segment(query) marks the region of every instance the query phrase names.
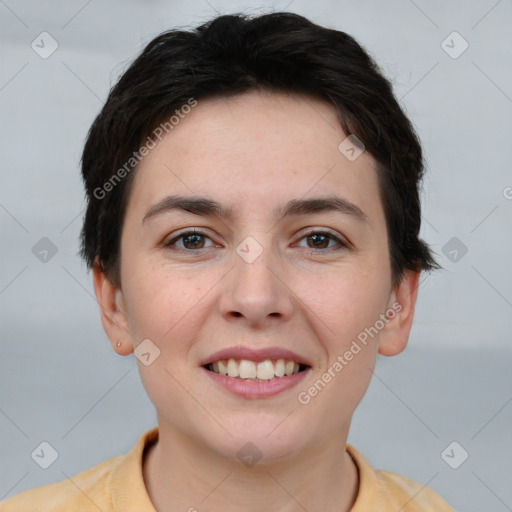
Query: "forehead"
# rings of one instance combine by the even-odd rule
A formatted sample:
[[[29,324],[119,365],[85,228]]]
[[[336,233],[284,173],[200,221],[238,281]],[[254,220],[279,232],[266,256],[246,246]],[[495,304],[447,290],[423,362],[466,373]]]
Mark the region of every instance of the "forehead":
[[[139,164],[134,179],[129,210],[139,210],[157,202],[170,193],[190,196],[194,195],[214,197],[231,208],[250,209],[268,205],[269,213],[290,199],[339,193],[360,207],[370,217],[379,202],[374,160],[366,151],[352,162],[339,149],[340,144],[347,136],[342,130],[334,108],[321,100],[305,96],[253,91],[231,97],[218,97],[200,100]]]

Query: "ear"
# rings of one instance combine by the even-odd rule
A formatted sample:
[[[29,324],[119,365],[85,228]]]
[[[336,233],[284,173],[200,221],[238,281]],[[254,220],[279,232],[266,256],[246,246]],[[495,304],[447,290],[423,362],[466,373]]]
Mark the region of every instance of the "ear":
[[[420,272],[408,270],[405,270],[401,282],[391,293],[386,314],[388,320],[384,328],[380,333],[380,339],[378,352],[383,355],[388,356],[396,355],[403,351],[407,344],[413,320],[416,301],[417,297]]]
[[[113,285],[102,269],[98,261],[93,264],[93,278],[95,294],[100,308],[102,324],[114,350],[121,355],[127,355],[133,352],[133,344],[126,316],[126,311],[123,293],[120,286]]]

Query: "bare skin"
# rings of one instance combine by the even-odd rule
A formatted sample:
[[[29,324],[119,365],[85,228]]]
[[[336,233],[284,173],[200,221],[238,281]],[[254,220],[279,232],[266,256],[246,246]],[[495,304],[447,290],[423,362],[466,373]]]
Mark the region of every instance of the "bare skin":
[[[272,93],[251,92],[231,98],[202,100],[145,158],[137,169],[123,227],[121,246],[121,286],[114,286],[97,267],[94,271],[94,282],[105,331],[117,353],[129,356],[142,340],[149,339],[160,349],[160,355],[149,367],[138,362],[142,382],[157,412],[160,437],[144,460],[144,479],[150,498],[159,512],[195,510],[201,511],[348,511],[358,496],[358,471],[345,449],[352,416],[368,386],[377,355],[395,356],[406,347],[413,318],[419,273],[407,271],[398,288],[392,286],[385,216],[380,199],[374,158],[366,152],[351,162],[337,148],[345,137],[332,107],[316,99]],[[311,368],[300,384],[268,398],[250,399],[234,395],[211,380],[199,363],[217,350],[242,345],[256,348],[279,347],[291,350],[309,360]],[[398,303],[401,308],[357,354],[306,405],[298,400],[349,348],[358,335]],[[209,198],[232,210],[231,216],[198,214],[174,208],[146,217],[149,210],[168,195]],[[290,201],[335,196],[358,208],[343,211],[326,210],[281,216],[274,211]],[[248,236],[257,241],[263,253],[249,264],[235,250]],[[252,468],[242,464],[236,454],[248,441],[257,447],[262,457]],[[204,234],[180,236],[194,229]]]

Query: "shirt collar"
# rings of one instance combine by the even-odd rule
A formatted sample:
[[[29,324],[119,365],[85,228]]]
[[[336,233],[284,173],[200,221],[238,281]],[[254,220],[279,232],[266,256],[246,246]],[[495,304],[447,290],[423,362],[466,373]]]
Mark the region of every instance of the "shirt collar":
[[[119,463],[112,472],[111,487],[111,497],[114,510],[121,510],[143,512],[156,512],[147,492],[144,482],[143,473],[143,455],[145,449],[158,440],[159,431],[157,426],[141,435],[136,442],[130,451],[121,457]]]
[[[375,470],[365,459],[360,452],[347,443],[346,448],[347,453],[350,455],[356,466],[358,471],[359,488],[355,502],[350,512],[367,512],[380,506],[375,501],[375,490],[379,488],[379,481]]]
[[[159,432],[158,427],[154,427],[141,435],[129,452],[120,457],[120,461],[112,472],[111,489],[112,504],[115,510],[131,510],[141,512],[156,512],[145,487],[143,475],[143,460],[144,450],[158,440]],[[378,487],[378,480],[375,471],[354,447],[347,443],[346,450],[353,460],[358,470],[359,487],[356,500],[351,512],[367,512],[374,504],[374,495],[372,491]]]

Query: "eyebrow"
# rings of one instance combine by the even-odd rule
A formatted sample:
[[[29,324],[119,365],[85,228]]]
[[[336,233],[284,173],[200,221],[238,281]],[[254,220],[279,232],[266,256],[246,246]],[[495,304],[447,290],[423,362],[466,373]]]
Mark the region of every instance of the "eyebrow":
[[[344,198],[337,196],[322,197],[303,199],[293,199],[273,212],[276,217],[296,216],[307,214],[314,214],[326,212],[338,212],[344,214],[350,215],[359,221],[369,223],[368,217],[358,206]],[[164,198],[154,205],[150,207],[143,218],[143,222],[151,218],[166,212],[174,210],[180,210],[202,216],[218,216],[230,218],[234,215],[232,209],[227,207],[216,201],[205,197],[189,197],[172,195]]]

